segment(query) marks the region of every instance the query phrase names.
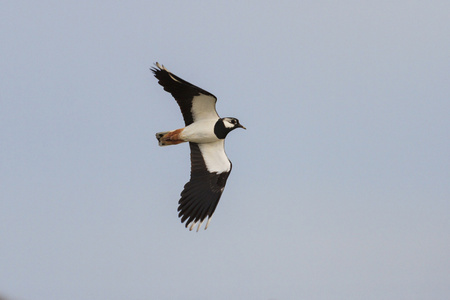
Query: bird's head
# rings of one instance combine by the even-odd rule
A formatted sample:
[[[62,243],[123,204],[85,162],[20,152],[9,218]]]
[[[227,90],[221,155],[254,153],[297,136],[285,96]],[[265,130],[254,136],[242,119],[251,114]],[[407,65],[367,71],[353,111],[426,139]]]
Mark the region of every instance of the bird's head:
[[[242,125],[240,124],[238,119],[230,117],[226,117],[221,119],[225,127],[226,128],[230,130],[230,131],[236,129],[236,128],[240,128],[247,129]]]
[[[245,127],[240,124],[238,119],[230,117],[226,117],[218,120],[214,128],[214,132],[219,139],[224,139],[227,135],[228,133],[237,128],[241,128],[246,129]]]

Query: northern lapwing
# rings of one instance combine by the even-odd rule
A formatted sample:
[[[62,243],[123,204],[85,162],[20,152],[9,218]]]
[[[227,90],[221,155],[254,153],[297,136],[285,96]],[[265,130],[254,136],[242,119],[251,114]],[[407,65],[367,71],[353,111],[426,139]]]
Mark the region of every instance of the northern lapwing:
[[[171,131],[155,133],[160,146],[165,146],[188,142],[190,147],[191,169],[190,181],[185,184],[179,201],[178,212],[182,223],[186,221],[185,226],[191,230],[198,224],[197,232],[206,219],[206,230],[225,187],[227,179],[232,169],[232,164],[225,153],[224,142],[228,133],[237,128],[247,129],[239,123],[238,119],[230,117],[220,118],[215,108],[217,98],[212,94],[184,80],[170,72],[162,65],[156,62],[156,67],[150,68],[160,85],[175,98],[181,110],[186,127]]]

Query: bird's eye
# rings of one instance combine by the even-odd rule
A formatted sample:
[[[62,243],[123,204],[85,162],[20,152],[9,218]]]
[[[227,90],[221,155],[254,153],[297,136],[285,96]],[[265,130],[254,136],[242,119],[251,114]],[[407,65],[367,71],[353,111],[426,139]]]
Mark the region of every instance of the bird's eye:
[[[231,121],[232,124],[236,124],[236,120],[234,119],[232,120]]]

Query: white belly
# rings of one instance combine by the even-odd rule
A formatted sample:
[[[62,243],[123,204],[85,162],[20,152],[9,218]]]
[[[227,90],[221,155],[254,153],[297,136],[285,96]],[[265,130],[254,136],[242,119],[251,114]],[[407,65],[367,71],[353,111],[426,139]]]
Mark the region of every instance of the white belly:
[[[209,143],[214,142],[219,140],[214,133],[214,127],[218,119],[213,119],[211,120],[204,120],[195,122],[186,127],[185,128],[180,135],[182,139],[188,142],[201,143]]]

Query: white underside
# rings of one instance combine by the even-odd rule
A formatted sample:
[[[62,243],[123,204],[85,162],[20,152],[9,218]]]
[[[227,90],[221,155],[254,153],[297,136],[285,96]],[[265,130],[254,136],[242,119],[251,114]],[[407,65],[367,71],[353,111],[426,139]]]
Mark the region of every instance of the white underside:
[[[201,94],[193,97],[192,101],[192,105],[191,112],[193,117],[194,123],[202,120],[213,119],[218,119],[219,117],[215,109],[216,98],[208,95]]]
[[[218,119],[209,119],[197,121],[187,126],[180,135],[180,138],[187,142],[202,143],[207,143],[214,142],[219,140],[214,132],[214,127]]]
[[[214,126],[218,119],[211,119],[209,120],[203,120],[195,122],[186,127],[180,135],[182,139],[188,142],[193,142],[198,144],[207,168],[209,172],[221,173],[230,171],[231,165],[227,156],[226,155],[224,147],[224,139],[218,139],[214,132]]]
[[[224,139],[214,142],[210,143],[198,144],[207,168],[210,173],[214,172],[219,174],[225,172],[229,172],[231,168],[231,164],[225,152],[224,145]]]

